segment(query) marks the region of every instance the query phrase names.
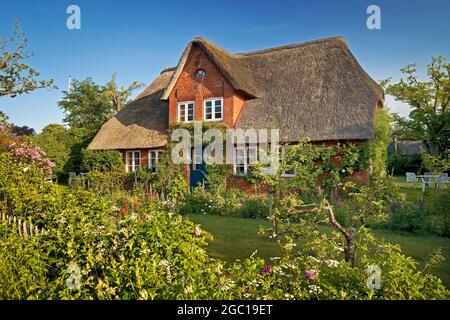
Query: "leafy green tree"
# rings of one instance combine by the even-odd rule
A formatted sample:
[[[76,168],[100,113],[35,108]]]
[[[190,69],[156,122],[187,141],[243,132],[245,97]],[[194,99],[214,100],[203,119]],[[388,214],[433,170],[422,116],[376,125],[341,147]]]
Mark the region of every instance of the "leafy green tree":
[[[41,147],[46,153],[49,158],[55,165],[53,172],[59,179],[63,178],[64,174],[64,168],[69,158],[70,153],[70,149],[73,143],[73,138],[68,129],[63,126],[59,124],[50,124],[45,127],[42,132],[31,138],[31,142],[35,145]]]
[[[116,84],[115,74],[110,82],[103,85],[96,84],[92,79],[88,78],[82,81],[72,80],[70,90],[64,91],[62,100],[58,102],[59,107],[64,111],[65,115],[64,122],[70,127],[69,131],[72,138],[72,142],[69,159],[65,166],[64,172],[74,171],[79,173],[82,169],[83,151],[94,137],[102,125],[110,118],[115,115],[117,111],[130,101],[130,97],[132,93],[136,88],[140,87],[140,83],[134,82],[126,88],[118,88]]]
[[[0,97],[15,97],[22,94],[26,94],[41,88],[56,88],[53,80],[38,80],[39,72],[26,63],[25,60],[32,57],[32,53],[27,51],[28,40],[25,33],[21,32],[19,24],[16,23],[14,31],[14,36],[11,38],[0,39]]]
[[[450,148],[450,111],[449,107],[450,101],[450,63],[446,63],[446,59],[441,56],[437,57],[433,57],[427,69],[429,81],[420,81],[417,75],[416,64],[411,64],[400,70],[406,76],[406,80],[402,78],[398,83],[391,83],[390,79],[383,80],[381,83],[385,89],[387,94],[392,95],[398,101],[404,102],[410,105],[412,109],[408,119],[402,118],[396,115],[396,119],[401,127],[400,134],[406,137],[425,141],[433,155],[448,153]]]

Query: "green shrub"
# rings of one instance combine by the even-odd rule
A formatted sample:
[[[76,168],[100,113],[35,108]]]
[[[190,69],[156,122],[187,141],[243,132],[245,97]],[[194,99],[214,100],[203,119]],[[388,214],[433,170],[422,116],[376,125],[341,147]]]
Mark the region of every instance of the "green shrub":
[[[198,214],[219,214],[219,211],[211,195],[203,190],[200,186],[192,190],[184,199],[184,201],[179,205],[178,212],[185,215]]]
[[[436,190],[428,190],[425,195],[425,206],[427,215],[429,215],[433,222],[433,226],[437,229],[439,234],[450,238],[450,190],[443,188]]]
[[[114,150],[83,150],[82,155],[82,159],[81,170],[85,172],[96,171],[104,173],[117,172],[123,172],[123,166],[122,159],[123,157],[121,152]]]
[[[393,213],[390,217],[387,223],[388,228],[395,231],[410,232],[420,234],[424,234],[429,233],[434,231],[424,211],[418,208],[406,207],[408,208],[401,209],[397,212]]]
[[[238,212],[239,215],[245,218],[265,218],[268,216],[269,212],[269,208],[267,204],[267,199],[266,199],[262,197],[251,197],[243,201],[241,206]]]
[[[421,171],[422,163],[421,156],[420,154],[411,156],[405,156],[393,154],[389,154],[387,162],[387,169],[390,174],[395,175],[405,175],[406,172],[412,172],[416,173]]]

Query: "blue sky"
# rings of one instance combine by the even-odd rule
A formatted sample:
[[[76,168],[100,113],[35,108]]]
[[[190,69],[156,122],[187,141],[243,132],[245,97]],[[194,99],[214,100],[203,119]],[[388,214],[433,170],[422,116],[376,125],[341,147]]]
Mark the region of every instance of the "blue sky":
[[[28,62],[40,72],[43,78],[54,78],[60,90],[41,90],[15,98],[0,98],[0,109],[9,116],[11,121],[19,125],[27,125],[39,130],[49,123],[62,123],[63,114],[56,104],[67,87],[69,75],[77,79],[92,77],[98,84],[107,82],[113,72],[117,72],[119,85],[125,85],[135,80],[148,84],[164,67],[175,66],[188,41],[197,36],[203,36],[232,52],[242,52],[338,35],[346,37],[353,53],[368,73],[376,80],[392,77],[396,81],[401,75],[399,69],[410,63],[417,62],[422,76],[426,77],[425,68],[432,55],[443,55],[450,59],[450,0],[436,0],[420,1],[416,0],[378,1],[373,0],[321,1],[269,1],[265,0],[183,1],[115,1],[15,0],[0,0],[0,37],[11,35],[15,20],[19,21],[30,39],[30,49],[35,55]],[[71,3],[81,7],[81,30],[69,30],[66,26],[67,15],[66,10]],[[366,26],[367,15],[366,10],[370,4],[377,4],[381,10],[381,30],[369,30]],[[403,115],[408,115],[408,107],[388,98],[387,103],[393,110]]]

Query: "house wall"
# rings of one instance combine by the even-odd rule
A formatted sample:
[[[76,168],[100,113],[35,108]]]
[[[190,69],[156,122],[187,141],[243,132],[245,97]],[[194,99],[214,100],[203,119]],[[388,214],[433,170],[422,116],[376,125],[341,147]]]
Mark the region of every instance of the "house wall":
[[[194,117],[195,121],[203,121],[203,103],[204,99],[220,97],[224,97],[224,124],[229,127],[233,127],[237,120],[241,112],[245,102],[243,98],[234,92],[234,89],[227,79],[222,74],[217,67],[209,58],[205,52],[198,46],[193,46],[192,50],[187,58],[185,65],[176,83],[169,96],[169,126],[178,123],[178,103],[185,101],[195,101]],[[197,69],[202,69],[206,71],[206,77],[198,79],[195,76]]]

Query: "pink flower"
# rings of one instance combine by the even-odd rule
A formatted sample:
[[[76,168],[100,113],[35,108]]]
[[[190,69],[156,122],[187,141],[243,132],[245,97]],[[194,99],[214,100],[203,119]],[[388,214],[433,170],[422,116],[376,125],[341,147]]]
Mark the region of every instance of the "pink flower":
[[[143,218],[145,221],[149,220],[150,219],[150,215],[149,214],[145,214]]]
[[[305,273],[305,279],[309,280],[310,281],[314,280],[314,272],[311,270],[307,270]]]
[[[267,264],[263,267],[262,272],[265,273],[269,273],[271,271],[271,267],[273,267],[269,264]]]
[[[195,234],[196,236],[200,236],[202,231],[200,227],[198,226],[196,226],[195,229]]]

